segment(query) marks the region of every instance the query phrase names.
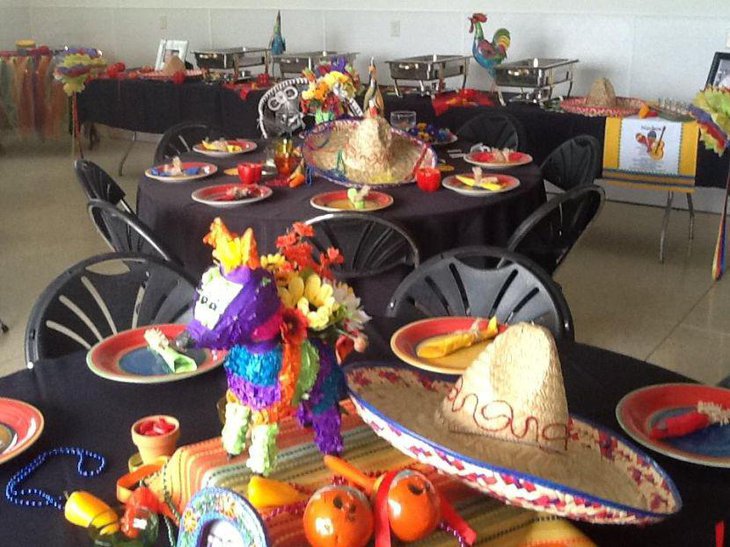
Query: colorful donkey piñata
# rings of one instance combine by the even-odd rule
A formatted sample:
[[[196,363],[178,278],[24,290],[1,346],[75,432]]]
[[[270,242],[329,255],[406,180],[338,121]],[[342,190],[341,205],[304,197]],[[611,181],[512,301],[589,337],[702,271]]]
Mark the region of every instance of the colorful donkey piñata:
[[[312,246],[305,238],[314,234],[311,227],[297,223],[288,233],[277,240],[278,254],[259,256],[253,232],[249,227],[241,238],[228,231],[220,219],[215,219],[204,241],[214,247],[213,255],[218,263],[203,274],[192,321],[186,331],[196,346],[229,350],[225,365],[228,383],[225,423],[222,434],[224,448],[231,455],[241,454],[250,441],[248,466],[253,472],[266,475],[274,468],[276,460],[276,440],[279,420],[296,413],[302,425],[313,425],[317,446],[323,453],[336,454],[343,451],[338,401],[345,395],[345,382],[338,363],[353,349],[362,351],[368,342],[360,330],[368,318],[350,287],[333,279],[329,266],[343,262],[337,249],[329,249],[315,261]]]

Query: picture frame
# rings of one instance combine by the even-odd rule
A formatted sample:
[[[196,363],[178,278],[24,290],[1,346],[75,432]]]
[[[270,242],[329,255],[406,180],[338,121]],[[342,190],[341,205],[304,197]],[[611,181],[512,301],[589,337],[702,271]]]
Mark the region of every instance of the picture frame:
[[[172,40],[162,38],[160,42],[154,67],[156,71],[162,70],[166,62],[171,56],[176,54],[184,64],[186,58],[189,42],[185,40]]]
[[[717,86],[721,85],[730,88],[730,52],[716,52],[714,56],[708,77],[706,82],[706,86],[710,85]]]

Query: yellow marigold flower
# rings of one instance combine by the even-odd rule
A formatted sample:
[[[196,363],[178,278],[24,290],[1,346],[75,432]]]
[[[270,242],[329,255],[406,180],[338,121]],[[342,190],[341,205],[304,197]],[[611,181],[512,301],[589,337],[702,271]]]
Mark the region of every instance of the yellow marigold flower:
[[[289,279],[287,285],[283,287],[282,286],[278,287],[279,298],[286,307],[290,307],[292,308],[297,306],[299,301],[304,297],[305,289],[305,285],[303,279],[298,275],[292,275]]]

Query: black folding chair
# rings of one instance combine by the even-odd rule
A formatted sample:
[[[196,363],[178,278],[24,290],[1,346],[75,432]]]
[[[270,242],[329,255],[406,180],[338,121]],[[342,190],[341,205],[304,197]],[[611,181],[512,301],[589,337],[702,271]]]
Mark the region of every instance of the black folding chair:
[[[573,324],[570,310],[561,290],[539,266],[527,258],[500,248],[483,246],[460,248],[434,256],[422,264],[406,277],[395,292],[387,308],[387,316],[401,317],[412,321],[426,317],[447,316],[497,317],[500,322],[511,323],[522,321],[531,321],[547,327],[556,338],[573,339]]]
[[[576,187],[593,184],[601,166],[601,149],[599,141],[595,137],[588,135],[579,135],[563,143],[551,152],[541,165],[542,177],[552,184],[566,191]]]
[[[340,250],[345,260],[343,264],[333,266],[332,270],[335,277],[342,281],[346,281],[363,300],[366,311],[372,314],[382,314],[391,296],[391,290],[383,290],[383,287],[396,287],[400,281],[420,263],[420,254],[416,243],[407,231],[396,223],[371,214],[343,212],[326,214],[307,220],[306,224],[312,225],[315,230],[315,237],[309,240],[319,252],[325,252],[327,248],[334,247]]]
[[[416,267],[419,263],[419,251],[413,239],[404,228],[393,222],[373,215],[345,212],[343,213],[330,213],[307,220],[305,223],[315,228],[315,237],[309,239],[320,252],[325,252],[328,247],[338,248],[344,256],[345,260],[343,264],[333,267],[333,272],[342,279],[351,279],[376,276],[398,266]]]
[[[125,200],[125,193],[109,174],[98,165],[89,160],[79,159],[74,162],[74,170],[84,192],[89,200],[94,199],[102,200],[110,203],[129,213],[133,213],[133,209]]]
[[[223,130],[204,122],[183,122],[173,126],[165,131],[156,149],[154,159],[155,165],[169,162],[173,158],[191,150],[193,146],[201,142],[205,139],[216,140],[224,137]]]
[[[114,252],[126,252],[157,256],[163,259],[180,265],[180,261],[156,238],[151,230],[141,221],[135,215],[119,210],[111,204],[102,200],[92,199],[87,206],[90,217],[100,235]]]
[[[25,355],[29,368],[39,359],[59,357],[79,350],[88,349],[97,342],[120,331],[147,325],[166,323],[186,323],[191,317],[196,284],[180,267],[152,256],[112,253],[92,257],[72,266],[54,280],[40,295],[31,312],[25,334]]]
[[[519,225],[507,243],[507,249],[525,255],[541,266],[551,276],[568,254],[579,238],[600,211],[605,198],[605,191],[597,185],[578,186],[550,200],[537,209]]]
[[[520,151],[527,143],[524,129],[518,119],[506,112],[495,110],[483,113],[471,119],[458,129],[457,134],[460,140],[476,144],[480,143],[486,146],[497,148],[507,148]]]

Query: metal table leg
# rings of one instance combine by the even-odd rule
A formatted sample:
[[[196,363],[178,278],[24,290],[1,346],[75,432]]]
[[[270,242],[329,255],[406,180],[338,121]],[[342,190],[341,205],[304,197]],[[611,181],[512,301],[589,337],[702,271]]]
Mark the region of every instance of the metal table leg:
[[[131,151],[133,146],[136,141],[137,137],[137,133],[136,131],[132,133],[132,137],[129,144],[120,161],[118,168],[118,175],[121,176],[123,175],[123,168],[127,158]]]
[[[670,213],[673,200],[673,192],[669,191],[667,196],[667,200],[665,208],[660,236],[659,261],[660,263],[664,263],[665,249],[665,243],[666,231],[668,226]]]
[[[692,195],[689,193],[686,194],[689,216],[689,233],[688,238],[690,241],[694,239],[694,232],[695,216],[694,212]]]

